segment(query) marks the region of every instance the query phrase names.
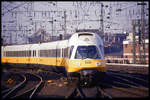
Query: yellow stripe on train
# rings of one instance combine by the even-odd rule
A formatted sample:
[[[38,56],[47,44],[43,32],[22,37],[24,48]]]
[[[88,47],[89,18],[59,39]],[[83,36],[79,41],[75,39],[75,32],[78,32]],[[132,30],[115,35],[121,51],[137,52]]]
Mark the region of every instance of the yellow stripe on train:
[[[78,59],[70,60],[67,58],[58,58],[50,57],[52,58],[46,57],[2,57],[1,63],[16,63],[31,64],[40,64],[54,66],[65,66],[68,73],[69,72],[77,72],[83,69],[96,69],[100,71],[101,72],[106,72],[105,64],[105,60],[99,59],[82,59],[84,60]]]

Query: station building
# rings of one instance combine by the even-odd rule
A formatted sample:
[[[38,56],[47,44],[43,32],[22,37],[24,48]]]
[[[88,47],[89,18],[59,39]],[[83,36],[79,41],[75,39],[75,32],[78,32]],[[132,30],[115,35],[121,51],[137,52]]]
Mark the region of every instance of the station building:
[[[124,39],[121,46],[120,44],[120,48],[124,48],[123,49],[120,53],[119,51],[114,53],[112,52],[109,54],[105,54],[105,59],[107,63],[116,63],[129,64],[133,64],[134,62],[133,46],[133,33],[129,33],[128,37],[127,35],[126,37],[125,41]],[[140,44],[139,41],[139,37],[137,36],[135,36],[135,58],[136,64],[149,64],[149,40],[147,39],[144,40],[143,43]],[[144,47],[145,44],[145,49]]]
[[[137,35],[135,38],[135,45],[136,43],[135,48],[135,55],[136,63],[140,63],[138,64],[144,63],[148,64],[149,62],[149,40],[147,39],[143,40],[143,43],[140,44],[139,42],[139,38]],[[134,59],[133,50],[133,33],[130,33],[129,36],[127,36],[126,40],[123,41],[123,53],[124,63],[133,63]],[[145,44],[145,49],[144,47]]]

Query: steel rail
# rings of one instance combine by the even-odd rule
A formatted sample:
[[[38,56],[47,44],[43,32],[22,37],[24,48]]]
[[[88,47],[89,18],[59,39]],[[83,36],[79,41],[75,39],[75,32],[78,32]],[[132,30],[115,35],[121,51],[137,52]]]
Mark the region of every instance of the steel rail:
[[[135,89],[143,91],[148,92],[149,89],[148,88],[144,88],[133,86],[128,84],[117,82],[113,82],[115,83],[128,86],[129,87],[135,88]]]
[[[117,73],[109,72],[110,74],[119,75],[117,76],[119,78],[119,76],[124,76],[125,77],[133,78],[140,81],[143,81],[148,84],[148,82],[144,80],[141,79],[139,79],[135,77],[129,76],[128,75],[122,75]],[[130,81],[130,83],[135,84],[135,85],[139,85],[139,84]],[[120,79],[122,79],[122,80],[127,80],[127,79],[122,79],[121,77]],[[128,81],[129,82],[129,81]],[[140,85],[141,86],[141,85]],[[143,87],[143,86],[142,87]]]
[[[134,82],[130,81],[127,79],[123,79],[122,77],[116,76],[111,76],[114,77],[127,82],[138,86],[141,86],[141,85]],[[125,83],[124,82],[124,84],[125,84]],[[143,87],[144,86],[142,86],[142,87]]]
[[[120,77],[117,76],[117,78],[125,81],[129,83],[134,84],[134,85],[137,85],[141,87],[134,86],[129,84],[126,84],[126,83],[121,83],[117,81],[114,81],[114,83],[121,84],[121,85],[124,85],[129,87],[131,87],[142,91],[148,91],[148,88],[146,88],[140,85],[133,82],[127,80],[129,80],[123,79]],[[114,76],[112,76],[113,78]],[[116,75],[115,78],[116,78]],[[142,87],[142,88],[141,88]]]
[[[32,93],[29,98],[31,99],[33,95],[36,91],[43,81],[41,76],[35,74],[36,76],[40,78],[40,80],[39,84],[36,85],[34,91]]]
[[[107,86],[111,87],[120,91],[123,91],[125,93],[132,94],[136,96],[144,96],[142,94],[133,92],[134,91],[129,91],[128,89],[122,88],[121,88],[107,84],[106,83],[101,85],[106,86]]]
[[[41,77],[32,73],[27,73],[30,74],[34,75],[39,78],[40,78],[40,82],[36,85],[34,86],[36,87],[33,87],[23,92],[18,95],[16,95],[12,97],[11,98],[11,99],[19,97],[31,91],[33,92],[30,94],[29,98],[31,99],[34,94],[39,86],[41,85],[42,81],[43,81]],[[33,90],[34,91],[32,91],[32,90]]]
[[[127,77],[134,78],[138,80],[142,81],[146,83],[148,83],[148,81],[144,80],[143,79],[132,76],[131,76],[127,74],[125,75],[124,73],[120,74],[112,71],[112,70],[107,70],[112,72],[110,72],[108,73],[118,74],[118,75]]]
[[[19,84],[15,86],[8,90],[6,91],[10,91],[2,97],[4,99],[11,93],[19,87],[25,83],[27,79],[26,78],[23,74],[22,76],[24,77],[24,80]],[[6,92],[5,90],[4,92]]]
[[[78,93],[81,98],[86,98],[86,97],[81,88],[79,87],[75,87],[77,88],[74,88],[73,92],[70,92],[72,93],[68,95],[70,96],[65,96],[65,98],[70,98],[74,96],[78,96]]]
[[[140,93],[136,93],[128,90],[129,89],[120,88],[113,86],[112,87],[112,88],[122,91],[128,93],[138,96],[144,96]]]
[[[100,91],[101,93],[104,97],[105,99],[105,97],[108,98],[112,99],[112,96],[108,93],[101,87],[102,88],[98,87],[97,86],[97,91]]]

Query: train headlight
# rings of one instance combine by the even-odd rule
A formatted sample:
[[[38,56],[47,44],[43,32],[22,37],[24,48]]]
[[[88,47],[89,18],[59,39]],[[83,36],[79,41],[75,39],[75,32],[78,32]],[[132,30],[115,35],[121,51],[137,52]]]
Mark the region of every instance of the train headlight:
[[[97,67],[98,66],[103,64],[100,62],[96,62]]]
[[[80,66],[80,62],[76,62],[76,65],[79,66]]]

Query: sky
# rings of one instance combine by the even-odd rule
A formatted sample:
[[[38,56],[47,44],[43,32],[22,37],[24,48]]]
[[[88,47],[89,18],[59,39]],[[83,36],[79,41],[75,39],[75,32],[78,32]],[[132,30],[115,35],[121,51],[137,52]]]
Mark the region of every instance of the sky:
[[[1,24],[2,30],[2,35],[1,35],[4,39],[5,41],[14,43],[17,42],[22,43],[27,41],[27,37],[31,36],[41,28],[45,30],[50,34],[56,35],[63,34],[65,26],[64,11],[66,11],[66,30],[68,34],[70,34],[74,33],[76,29],[101,29],[100,19],[102,18],[101,15],[101,8],[102,10],[101,4],[103,4],[103,17],[104,33],[107,33],[112,34],[117,33],[132,32],[132,20],[141,18],[141,6],[136,4],[139,2],[128,2],[130,1],[122,2],[124,1],[119,2],[115,1],[109,2],[104,1],[102,2],[95,1],[95,2],[91,1],[91,2],[82,1],[78,2],[70,1],[69,2],[65,1],[58,2],[52,1],[36,1],[24,2],[26,1],[20,2],[15,2],[11,1],[13,2],[2,2],[1,11],[2,11],[1,15],[2,21],[1,20],[2,26]],[[149,14],[148,12],[149,8],[149,4],[147,1],[145,7],[145,12],[147,16],[144,17],[148,20]]]

